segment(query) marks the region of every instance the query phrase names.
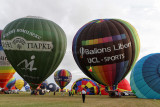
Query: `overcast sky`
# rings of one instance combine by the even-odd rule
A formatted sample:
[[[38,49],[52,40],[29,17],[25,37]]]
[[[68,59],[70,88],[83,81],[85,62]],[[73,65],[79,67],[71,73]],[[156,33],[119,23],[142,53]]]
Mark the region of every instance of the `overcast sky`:
[[[69,90],[74,81],[81,77],[87,77],[83,73],[78,67],[73,58],[72,53],[72,41],[74,36],[80,27],[91,20],[105,18],[116,18],[125,20],[132,24],[136,29],[139,35],[141,43],[141,49],[139,59],[148,54],[152,53],[156,53],[160,51],[160,41],[159,43],[160,37],[160,0],[0,0],[0,29],[2,29],[10,22],[18,18],[24,17],[29,15],[34,16],[40,16],[53,21],[59,25],[65,31],[67,38],[67,50],[63,60],[57,69],[66,69],[71,72],[73,77],[71,83],[67,87]],[[53,74],[46,80],[50,83],[54,82]],[[18,79],[22,78],[16,73],[14,76]],[[130,74],[126,77],[129,81]]]

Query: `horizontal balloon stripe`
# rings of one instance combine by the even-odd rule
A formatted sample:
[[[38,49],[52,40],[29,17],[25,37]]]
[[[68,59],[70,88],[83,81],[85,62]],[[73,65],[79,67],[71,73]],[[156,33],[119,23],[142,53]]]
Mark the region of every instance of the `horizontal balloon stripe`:
[[[0,83],[2,83],[8,81],[10,79],[0,79]]]
[[[15,73],[15,70],[13,69],[9,70],[0,70],[0,73]]]
[[[121,89],[118,88],[117,90],[121,92],[127,91],[129,90]]]
[[[15,74],[13,73],[0,73],[0,79],[8,79],[9,77],[9,79]]]
[[[0,66],[0,70],[9,70],[14,69],[12,66]]]
[[[0,87],[3,88],[5,87],[9,79],[0,79]]]
[[[126,39],[126,35],[124,34],[120,34],[122,35],[119,35],[107,37],[97,39],[87,40],[83,40],[82,42],[82,46],[90,45],[94,45],[98,44],[111,42],[120,40],[125,39]]]

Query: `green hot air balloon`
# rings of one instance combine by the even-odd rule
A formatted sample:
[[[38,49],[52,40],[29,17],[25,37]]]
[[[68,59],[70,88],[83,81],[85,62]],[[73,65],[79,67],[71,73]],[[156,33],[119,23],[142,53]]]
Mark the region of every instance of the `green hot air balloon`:
[[[55,23],[49,20],[38,17],[37,17],[30,16],[26,17],[15,20],[7,25],[4,29],[3,32],[1,39],[2,39],[2,45],[8,59],[19,75],[26,81],[27,81],[32,88],[32,89],[36,89],[38,85],[54,72],[54,71],[58,66],[63,58],[66,50],[66,45],[67,45],[66,41],[66,37],[64,32],[60,26],[59,26]]]

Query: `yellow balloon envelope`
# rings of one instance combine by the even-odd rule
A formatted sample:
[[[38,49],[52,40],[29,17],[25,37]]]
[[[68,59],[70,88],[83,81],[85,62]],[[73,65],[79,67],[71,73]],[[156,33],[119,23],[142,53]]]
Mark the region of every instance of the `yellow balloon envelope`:
[[[21,90],[24,85],[24,81],[20,79],[16,81],[15,85],[17,89]]]

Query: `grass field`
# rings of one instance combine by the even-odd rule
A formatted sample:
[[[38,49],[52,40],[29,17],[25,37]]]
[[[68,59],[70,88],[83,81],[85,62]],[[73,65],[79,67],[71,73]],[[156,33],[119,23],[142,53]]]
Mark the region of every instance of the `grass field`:
[[[68,93],[65,93],[64,97],[63,95],[62,97],[60,93],[56,93],[55,97],[52,93],[44,95],[30,95],[30,93],[21,92],[18,94],[0,94],[0,107],[160,107],[160,100],[148,99],[139,99],[134,96],[127,96],[119,98],[111,98],[107,96],[91,95],[87,95],[86,98],[86,102],[84,103],[82,103],[82,99],[80,95],[68,96]]]

